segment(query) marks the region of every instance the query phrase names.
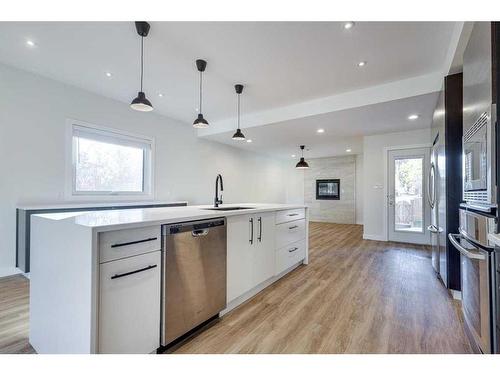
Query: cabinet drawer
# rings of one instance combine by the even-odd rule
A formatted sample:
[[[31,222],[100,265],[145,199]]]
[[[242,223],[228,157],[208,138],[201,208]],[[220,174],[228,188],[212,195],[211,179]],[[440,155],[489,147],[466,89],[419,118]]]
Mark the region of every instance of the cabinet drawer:
[[[279,224],[287,222],[302,219],[306,218],[305,217],[305,210],[304,208],[300,208],[298,209],[294,209],[279,211],[276,212],[276,224]]]
[[[161,249],[161,226],[155,226],[153,227],[149,227],[129,229],[107,232],[100,233],[99,238],[99,248],[100,254],[99,258],[101,263],[145,253]]]
[[[295,264],[299,262],[305,258],[305,240],[302,240],[281,248],[276,251],[276,264],[275,275],[279,274]]]
[[[159,348],[160,308],[160,284],[161,250],[149,253],[105,263],[100,265],[100,287],[98,335],[99,339],[98,346],[100,353],[130,353],[147,354]]]
[[[300,240],[305,239],[305,219],[303,219],[276,225],[276,248],[280,248]]]

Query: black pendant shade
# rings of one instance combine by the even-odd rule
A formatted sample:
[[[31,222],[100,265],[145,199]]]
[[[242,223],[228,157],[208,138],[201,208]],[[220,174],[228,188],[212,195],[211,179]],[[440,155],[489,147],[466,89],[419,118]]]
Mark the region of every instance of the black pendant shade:
[[[198,128],[207,128],[209,125],[207,121],[207,120],[204,119],[203,114],[200,113],[193,123],[193,127]]]
[[[232,137],[233,140],[245,140],[245,136],[243,134],[240,129],[237,129],[237,130]]]
[[[150,101],[145,97],[145,93],[141,91],[142,92],[139,92],[137,97],[131,102],[131,108],[138,111],[145,111],[145,112],[154,110],[153,109],[153,107]]]
[[[197,70],[198,70],[200,74],[199,89],[199,113],[196,119],[194,120],[193,125],[194,128],[207,128],[209,125],[208,121],[203,117],[202,110],[202,87],[203,89],[202,83],[203,73],[206,69],[207,63],[206,61],[201,59],[197,59],[196,62]]]
[[[299,162],[296,164],[296,168],[299,169],[305,169],[309,168],[309,167],[308,163],[304,160],[304,157],[301,157]]]
[[[299,162],[296,164],[295,168],[298,169],[308,169],[309,167],[308,163],[305,160],[303,156],[305,146],[303,145],[301,145],[300,148],[302,151],[302,157],[301,157]]]
[[[238,100],[237,105],[237,130],[234,134],[232,138],[234,140],[242,141],[246,139],[240,128],[240,96],[243,90],[243,85],[239,84],[238,84],[236,85],[235,86],[235,92],[236,90]]]
[[[141,38],[141,63],[140,86],[140,90],[137,97],[131,102],[130,107],[135,110],[145,112],[152,111],[153,107],[150,101],[146,97],[143,91],[143,83],[144,61],[144,38],[148,35],[150,27],[149,23],[142,21],[138,21],[140,22],[135,22],[137,32]]]

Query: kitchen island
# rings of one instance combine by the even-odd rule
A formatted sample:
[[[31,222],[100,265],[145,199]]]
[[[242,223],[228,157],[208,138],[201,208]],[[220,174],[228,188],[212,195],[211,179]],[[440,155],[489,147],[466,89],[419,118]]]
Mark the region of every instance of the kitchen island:
[[[161,294],[162,266],[161,225],[225,217],[227,224],[227,291],[226,308],[220,314],[225,314],[300,265],[308,263],[308,209],[302,205],[266,204],[247,203],[235,205],[222,205],[218,211],[211,206],[196,206],[43,214],[33,216],[31,228],[32,248],[30,298],[30,343],[38,353],[151,353],[160,347]]]

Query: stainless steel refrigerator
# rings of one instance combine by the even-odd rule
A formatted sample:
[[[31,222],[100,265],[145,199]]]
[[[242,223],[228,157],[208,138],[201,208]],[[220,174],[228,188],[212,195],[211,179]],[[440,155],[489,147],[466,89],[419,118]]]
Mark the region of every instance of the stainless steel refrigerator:
[[[438,276],[447,288],[458,291],[460,290],[460,256],[457,250],[453,247],[448,238],[448,233],[453,233],[458,229],[459,221],[458,211],[462,198],[462,169],[461,164],[462,142],[462,73],[446,76],[433,116],[431,132],[432,147],[428,180],[428,203],[431,209],[431,224],[428,228],[431,233],[432,259],[432,265]]]

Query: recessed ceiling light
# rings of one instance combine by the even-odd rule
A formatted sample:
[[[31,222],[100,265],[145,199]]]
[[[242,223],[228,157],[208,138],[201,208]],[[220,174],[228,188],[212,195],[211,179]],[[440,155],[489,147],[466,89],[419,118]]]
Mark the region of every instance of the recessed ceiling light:
[[[294,158],[297,156],[294,154],[292,154],[291,157]]]
[[[320,128],[321,129],[317,129],[317,133],[323,133],[326,131],[324,129]]]
[[[163,97],[163,94],[161,93],[158,94],[159,97]]]
[[[347,151],[345,152],[349,152],[353,151],[349,148],[345,150]]]
[[[34,47],[35,46],[35,42],[31,40],[27,40],[26,42],[27,46],[32,47]]]
[[[108,78],[112,77],[112,73],[108,72],[105,73],[105,74]]]
[[[360,61],[357,65],[359,66],[357,67],[362,67],[366,65],[368,63],[365,61]]]
[[[415,120],[419,118],[419,115],[417,114],[413,114],[407,117],[409,118],[407,119],[411,120]]]
[[[355,24],[355,23],[351,21],[349,22],[344,23],[344,29],[351,29]]]
[[[247,139],[246,142],[248,143],[252,143],[252,139]]]

